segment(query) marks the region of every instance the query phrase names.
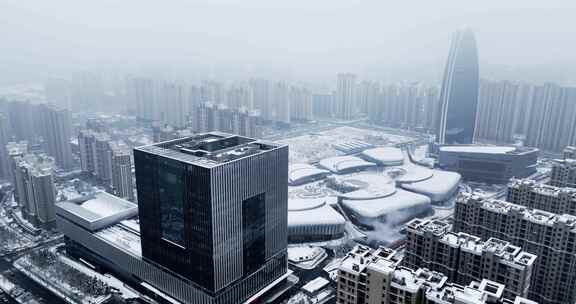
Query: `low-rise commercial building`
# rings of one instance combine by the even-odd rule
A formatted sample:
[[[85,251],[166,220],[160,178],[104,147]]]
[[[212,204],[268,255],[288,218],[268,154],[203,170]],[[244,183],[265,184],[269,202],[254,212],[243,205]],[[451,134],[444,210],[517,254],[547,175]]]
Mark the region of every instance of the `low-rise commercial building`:
[[[502,184],[507,183],[509,179],[514,177],[521,178],[525,178],[536,172],[536,168],[539,150],[534,148],[519,147],[497,146],[456,145],[454,146],[443,146],[439,148],[439,167],[446,170],[460,173],[465,180],[489,183],[494,184]]]

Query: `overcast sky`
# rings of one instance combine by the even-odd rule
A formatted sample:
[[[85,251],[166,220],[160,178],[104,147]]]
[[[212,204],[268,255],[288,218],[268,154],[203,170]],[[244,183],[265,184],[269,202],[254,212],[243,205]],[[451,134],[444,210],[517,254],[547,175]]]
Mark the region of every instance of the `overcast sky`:
[[[435,64],[443,63],[446,57],[451,32],[463,26],[471,27],[476,34],[481,62],[492,64],[525,65],[550,64],[576,64],[576,1],[533,0],[394,0],[357,1],[351,0],[50,0],[0,0],[0,67],[14,68],[20,65],[39,65],[48,67],[111,63],[143,64],[150,63],[181,63],[224,64],[287,67],[303,73],[321,70],[357,71],[369,66]]]

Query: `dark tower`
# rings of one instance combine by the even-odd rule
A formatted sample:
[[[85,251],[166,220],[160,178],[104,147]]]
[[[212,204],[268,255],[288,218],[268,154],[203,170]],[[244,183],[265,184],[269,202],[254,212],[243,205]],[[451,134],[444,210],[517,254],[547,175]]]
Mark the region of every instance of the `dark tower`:
[[[217,132],[213,132],[138,148],[134,150],[141,232],[142,254],[145,259],[169,269],[194,282],[201,289],[213,295],[216,303],[241,303],[287,273],[287,206],[288,146]]]
[[[440,112],[438,116],[437,138],[438,144],[472,144],[474,140],[478,99],[479,75],[477,47],[473,32],[469,29],[454,32],[448,58],[445,69],[444,76],[440,98]]]

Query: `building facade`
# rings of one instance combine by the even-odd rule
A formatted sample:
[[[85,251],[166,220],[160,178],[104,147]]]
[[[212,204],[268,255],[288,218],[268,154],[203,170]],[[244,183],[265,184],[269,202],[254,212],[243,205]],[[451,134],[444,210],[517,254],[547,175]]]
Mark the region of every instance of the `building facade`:
[[[448,277],[449,281],[462,285],[467,285],[474,281],[480,281],[485,278],[505,285],[504,296],[508,298],[515,298],[516,296],[527,297],[533,270],[533,264],[537,257],[508,242],[493,238],[483,241],[479,238],[462,232],[458,233],[451,232],[451,225],[445,221],[414,219],[406,225],[407,238],[405,256],[403,260],[404,265],[413,269],[426,268],[443,273]]]
[[[71,146],[71,127],[70,114],[68,110],[46,105],[41,105],[41,116],[43,135],[45,142],[46,152],[55,159],[57,166],[63,169],[71,169],[73,162]]]
[[[22,208],[22,213],[25,218],[34,225],[46,228],[52,228],[56,226],[55,210],[56,196],[56,189],[54,183],[53,171],[55,165],[54,159],[45,155],[27,154],[23,156],[16,156],[14,160],[15,164],[15,172],[14,172],[17,195],[15,195]]]
[[[539,183],[533,180],[525,179],[512,179],[508,186],[506,201],[515,204],[559,214],[567,214],[576,215],[576,189],[564,187],[557,187]]]
[[[512,300],[504,297],[505,285],[485,279],[480,282],[473,282],[467,286],[448,282],[448,277],[440,273],[421,268],[415,270],[398,265],[401,260],[395,251],[381,247],[375,250],[362,246],[357,246],[343,259],[338,272],[338,290],[336,304],[418,304],[437,303],[448,304],[475,303],[479,304],[490,303],[536,303],[517,296]]]
[[[576,274],[574,261],[576,261],[576,217],[568,214],[556,214],[503,201],[490,199],[470,194],[461,194],[456,203],[454,218],[454,231],[467,233],[484,238],[489,238],[493,237],[510,242],[521,247],[528,252],[538,256],[534,266],[528,298],[543,303],[573,303],[576,298]]]
[[[234,303],[248,298],[277,279],[286,274],[288,150],[287,146],[258,141],[249,138],[219,133],[208,133],[138,148],[134,151],[141,232],[142,254],[145,259],[168,269],[186,278],[216,298],[228,295],[227,291],[235,286],[253,286],[242,291],[233,299],[225,299],[223,303]]]
[[[443,144],[472,144],[474,139],[478,101],[479,78],[478,59],[478,54],[474,34],[471,30],[468,29],[455,32],[452,38],[448,59],[446,64],[440,97],[440,112],[438,116],[437,139],[438,143]]]
[[[566,159],[562,160],[554,160],[550,177],[550,185],[558,187],[567,187],[576,188],[576,159]]]
[[[483,182],[491,184],[505,184],[513,177],[520,178],[524,178],[536,173],[539,150],[534,148],[502,146],[453,145],[455,146],[443,146],[439,148],[439,167],[446,170],[460,173],[465,180],[472,181]]]

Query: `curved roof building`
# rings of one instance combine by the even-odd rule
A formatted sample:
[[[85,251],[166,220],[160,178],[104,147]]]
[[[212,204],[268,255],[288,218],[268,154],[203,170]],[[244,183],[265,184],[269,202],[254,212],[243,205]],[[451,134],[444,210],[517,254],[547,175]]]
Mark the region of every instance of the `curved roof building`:
[[[322,179],[326,177],[326,175],[330,174],[330,171],[318,168],[312,165],[308,164],[294,164],[289,166],[289,183],[291,186],[295,186],[311,182]]]
[[[383,222],[394,225],[402,223],[432,211],[431,200],[426,196],[397,188],[394,192],[386,196],[360,199],[342,199],[342,204],[353,221],[364,226],[373,227],[378,223]]]
[[[356,171],[361,171],[368,168],[377,166],[376,164],[369,162],[354,156],[338,156],[336,157],[332,157],[321,160],[319,163],[320,166],[334,173],[340,174],[353,172]]]
[[[429,178],[421,181],[400,183],[400,187],[406,190],[424,195],[430,198],[433,203],[441,203],[454,196],[458,189],[461,179],[461,175],[454,172],[434,170],[433,175]]]
[[[326,203],[325,199],[295,199],[289,200],[288,207],[288,233],[290,241],[295,241],[328,240],[340,237],[344,234],[345,225],[346,221],[342,215],[336,211]]]
[[[445,69],[440,99],[440,112],[437,132],[437,141],[441,144],[473,144],[474,138],[478,98],[479,79],[478,56],[476,43],[473,31],[466,29],[454,33],[452,39],[448,58]]]
[[[386,166],[402,165],[404,160],[404,156],[400,148],[393,147],[379,147],[377,148],[369,149],[362,152],[361,155],[368,160],[375,163]]]

